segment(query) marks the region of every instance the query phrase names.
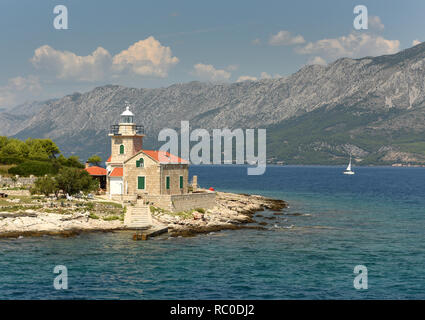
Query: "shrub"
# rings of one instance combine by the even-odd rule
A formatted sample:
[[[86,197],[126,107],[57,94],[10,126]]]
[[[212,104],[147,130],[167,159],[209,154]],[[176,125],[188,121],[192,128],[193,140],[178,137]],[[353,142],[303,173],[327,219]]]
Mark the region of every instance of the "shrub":
[[[87,193],[98,190],[99,188],[99,184],[98,180],[94,179],[89,175],[87,171],[76,168],[69,168],[65,167],[60,169],[59,173],[56,177],[59,187],[66,194],[73,195],[78,193],[81,191]]]
[[[59,192],[59,187],[57,182],[53,177],[49,176],[39,177],[34,183],[34,185],[30,190],[31,194],[42,194],[46,196],[48,196],[53,193],[57,196]]]
[[[47,161],[29,160],[25,160],[16,166],[9,169],[8,172],[11,174],[23,176],[35,175],[36,176],[43,176],[47,174],[55,174],[58,172],[58,168],[51,162]]]

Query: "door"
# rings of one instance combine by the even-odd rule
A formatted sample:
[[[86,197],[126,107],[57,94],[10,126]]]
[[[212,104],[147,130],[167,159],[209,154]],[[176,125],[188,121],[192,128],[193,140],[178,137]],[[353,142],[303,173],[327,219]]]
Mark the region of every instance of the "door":
[[[110,182],[111,194],[123,194],[123,183],[121,179],[111,179]]]

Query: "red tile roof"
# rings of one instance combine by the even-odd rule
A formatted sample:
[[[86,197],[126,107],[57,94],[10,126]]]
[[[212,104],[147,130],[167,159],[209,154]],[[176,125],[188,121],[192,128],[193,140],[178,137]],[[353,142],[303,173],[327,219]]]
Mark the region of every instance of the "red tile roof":
[[[173,155],[168,152],[155,150],[141,150],[141,151],[155,160],[161,163],[175,163],[188,164],[188,161],[185,160],[177,156]],[[111,162],[111,155],[106,161],[107,163]]]
[[[177,156],[173,155],[168,152],[155,150],[143,150],[141,151],[161,163],[175,163],[188,164],[188,161],[185,160]]]
[[[114,168],[110,174],[110,177],[122,177],[123,175],[123,168]]]
[[[84,169],[91,175],[96,176],[102,176],[107,174],[107,173],[106,169],[96,166],[92,166]]]

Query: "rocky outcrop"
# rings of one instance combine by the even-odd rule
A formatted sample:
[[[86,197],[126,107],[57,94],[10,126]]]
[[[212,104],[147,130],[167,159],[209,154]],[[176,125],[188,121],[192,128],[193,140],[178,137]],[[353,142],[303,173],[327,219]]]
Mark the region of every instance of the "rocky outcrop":
[[[212,209],[205,211],[200,209],[182,214],[176,214],[162,210],[153,213],[153,225],[163,225],[168,226],[170,234],[174,236],[192,236],[196,234],[229,229],[230,230],[247,228],[264,229],[261,225],[243,225],[254,221],[253,216],[255,212],[267,209],[274,210],[279,210],[288,206],[285,201],[272,199],[257,195],[239,194],[217,192],[217,205]],[[89,212],[75,212],[71,214],[64,214],[41,212],[30,209],[19,212],[0,212],[0,237],[38,236],[43,235],[58,235],[71,236],[83,232],[123,230],[127,228],[122,220],[114,220],[92,219]]]
[[[285,201],[272,199],[257,195],[227,193],[221,192],[217,192],[216,200],[217,206],[204,212],[195,211],[189,215],[181,216],[164,212],[155,214],[155,219],[163,224],[167,224],[170,232],[172,236],[192,236],[197,234],[223,230],[250,229],[264,229],[264,227],[257,225],[244,225],[255,222],[252,216],[257,212],[267,209],[272,210],[280,210],[288,206]]]
[[[88,213],[77,213],[70,215],[50,213],[39,212],[32,210],[27,210],[24,212],[16,213],[0,212],[0,237],[12,237],[21,236],[50,234],[55,235],[57,234],[70,235],[85,231],[109,231],[121,229],[124,227],[120,220],[106,221],[99,219],[90,219]]]

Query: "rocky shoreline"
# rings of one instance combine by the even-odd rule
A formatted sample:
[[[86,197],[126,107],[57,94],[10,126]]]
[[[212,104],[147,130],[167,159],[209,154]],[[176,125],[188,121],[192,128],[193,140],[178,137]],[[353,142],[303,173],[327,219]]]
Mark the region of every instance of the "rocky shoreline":
[[[178,213],[174,214],[161,211],[152,213],[152,217],[155,224],[168,226],[169,235],[173,237],[182,236],[186,237],[204,233],[215,232],[223,230],[252,229],[266,229],[262,226],[252,224],[254,221],[253,217],[255,213],[266,209],[279,211],[288,206],[286,202],[257,195],[239,194],[217,192],[217,206],[209,210],[194,210],[184,215]],[[75,212],[71,214],[38,212],[35,210],[29,209],[22,212],[4,212],[0,210],[0,238],[12,238],[49,235],[69,237],[85,232],[111,232],[127,229],[121,220],[106,221],[101,219],[93,219],[88,212]]]
[[[214,232],[225,230],[252,229],[262,230],[267,229],[260,225],[246,225],[255,222],[254,217],[255,213],[266,209],[275,211],[279,211],[287,207],[287,203],[282,200],[273,199],[257,195],[242,194],[238,194],[221,192],[217,192],[217,206],[207,211],[203,214],[198,213],[194,215],[195,219],[174,219],[167,215],[154,216],[158,221],[168,225],[170,235],[174,237],[181,236],[187,237],[205,233]]]

